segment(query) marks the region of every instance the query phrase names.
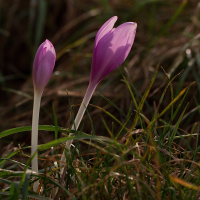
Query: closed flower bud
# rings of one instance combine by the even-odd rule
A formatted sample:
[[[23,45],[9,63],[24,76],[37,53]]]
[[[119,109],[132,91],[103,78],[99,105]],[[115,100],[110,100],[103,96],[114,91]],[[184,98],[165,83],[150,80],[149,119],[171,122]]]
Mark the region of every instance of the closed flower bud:
[[[33,68],[33,79],[34,89],[38,92],[42,93],[50,78],[52,74],[54,68],[56,56],[55,50],[52,44],[49,40],[46,39],[39,47],[37,51],[34,59]]]

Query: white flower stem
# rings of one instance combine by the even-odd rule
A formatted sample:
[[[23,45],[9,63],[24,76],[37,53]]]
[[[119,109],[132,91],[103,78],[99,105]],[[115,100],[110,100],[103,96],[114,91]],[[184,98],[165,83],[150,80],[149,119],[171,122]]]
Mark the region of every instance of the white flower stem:
[[[89,85],[86,92],[83,100],[80,107],[75,119],[72,126],[71,130],[77,130],[79,126],[85,112],[91,98],[96,88],[97,84],[89,84]],[[71,141],[67,141],[65,145],[68,152],[66,152],[66,154],[69,153],[71,144],[72,144],[73,140],[69,140]],[[65,151],[66,150],[64,150],[61,157],[61,165],[66,162]],[[58,191],[58,188],[54,188],[52,194],[53,197],[55,197]],[[61,178],[62,178],[64,170],[64,168],[63,166],[60,170]],[[73,134],[74,133],[70,133],[69,136],[72,136]],[[58,179],[58,176],[57,177]]]
[[[32,123],[32,127],[31,144],[31,156],[33,156],[37,149],[38,141],[38,131],[39,115],[40,105],[42,93],[38,92],[39,91],[34,90],[34,97],[33,110]],[[36,154],[32,161],[32,171],[38,173],[38,153],[36,153]],[[38,188],[39,184],[39,181],[35,181],[33,185],[33,191],[36,192]]]
[[[80,107],[75,119],[71,129],[73,130],[77,130],[79,126],[85,112],[91,98],[96,88],[96,85],[89,84],[89,85],[86,92],[83,100]]]
[[[79,126],[85,112],[91,98],[96,88],[97,84],[89,84],[89,85],[86,92],[83,100],[80,107],[75,119],[72,126],[71,130],[77,130]],[[70,150],[70,147],[73,141],[74,140],[69,140],[71,141],[67,141],[65,145],[67,150]],[[61,158],[62,163],[63,162],[66,162],[65,152],[64,150]],[[64,168],[61,168],[61,176],[63,173]],[[70,133],[69,136],[73,135],[73,133]]]

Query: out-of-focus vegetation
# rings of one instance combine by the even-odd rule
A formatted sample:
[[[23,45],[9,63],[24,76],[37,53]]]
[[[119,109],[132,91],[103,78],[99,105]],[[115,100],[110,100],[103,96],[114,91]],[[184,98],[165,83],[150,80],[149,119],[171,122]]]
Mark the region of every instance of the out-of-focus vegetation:
[[[180,195],[182,199],[197,199],[196,193],[199,189],[198,138],[200,120],[200,3],[196,0],[96,0],[32,0],[28,1],[20,0],[0,0],[0,131],[2,132],[11,128],[30,126],[32,117],[33,90],[32,79],[32,63],[37,47],[47,38],[52,42],[56,50],[57,58],[54,72],[44,92],[41,104],[40,125],[56,125],[52,107],[53,102],[59,127],[69,128],[72,122],[71,111],[75,115],[84,95],[88,84],[94,41],[96,33],[102,24],[112,16],[117,15],[118,19],[116,26],[127,21],[132,21],[138,24],[135,42],[127,59],[119,69],[105,77],[99,85],[88,109],[88,114],[83,119],[81,131],[88,134],[94,134],[113,138],[119,134],[120,143],[114,142],[115,148],[124,143],[128,146],[112,149],[110,144],[101,143],[106,146],[104,153],[101,147],[91,147],[92,153],[96,151],[92,148],[98,148],[94,163],[89,153],[86,157],[74,154],[77,160],[70,161],[79,173],[81,168],[88,167],[79,177],[72,178],[75,182],[66,181],[66,189],[59,193],[76,198],[91,199],[98,199],[98,190],[102,191],[102,198],[129,199],[168,199],[175,199]],[[4,158],[17,150],[17,148],[30,145],[30,127],[19,130],[19,134],[15,129],[9,136],[0,138],[0,155]],[[0,162],[1,168],[16,171],[25,169],[20,163],[26,163],[28,159],[21,151],[5,163]],[[39,143],[43,144],[55,140],[54,127],[40,127],[39,138]],[[129,142],[127,132],[134,126],[142,135],[134,136],[138,132],[133,132],[133,137]],[[75,147],[87,154],[88,139],[84,143]],[[156,65],[163,66],[158,69],[157,75],[151,88],[149,87],[156,70]],[[146,90],[150,89],[142,107],[141,100]],[[138,108],[134,103],[130,88],[141,110],[137,114]],[[128,131],[122,130],[115,119],[118,119]],[[138,162],[131,166],[128,162],[135,158]],[[10,182],[2,181],[0,187],[8,186]],[[68,174],[68,179],[73,176],[75,172],[71,170]],[[195,81],[195,83],[187,90],[182,90]],[[82,164],[88,159],[86,166],[80,166],[79,160]],[[48,197],[50,188],[42,195]],[[13,191],[19,186],[10,184]],[[59,129],[59,138],[63,137],[61,133],[64,129]],[[44,163],[40,162],[40,169],[45,168]],[[99,169],[97,159],[103,163]],[[29,175],[25,174],[24,180],[29,180]],[[91,185],[87,186],[88,179],[92,180]],[[181,135],[193,134],[189,138]],[[115,172],[115,165],[119,167],[119,171]],[[29,149],[24,149],[26,154],[30,153]],[[84,139],[83,135],[76,139]],[[56,141],[52,146],[59,145]],[[186,163],[182,159],[190,160]],[[91,172],[95,177],[89,176]],[[41,156],[44,160],[45,153]],[[22,180],[15,177],[16,181]],[[101,176],[97,173],[101,170]],[[110,151],[115,153],[109,155]],[[52,181],[44,179],[49,183]],[[125,79],[121,75],[121,71]],[[169,105],[173,105],[167,109]]]

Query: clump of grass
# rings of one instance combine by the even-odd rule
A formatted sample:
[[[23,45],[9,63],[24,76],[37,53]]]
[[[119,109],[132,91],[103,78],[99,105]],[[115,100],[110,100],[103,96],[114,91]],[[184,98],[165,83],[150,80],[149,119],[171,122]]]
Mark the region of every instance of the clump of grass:
[[[190,84],[186,87],[175,97],[171,79],[169,79],[152,118],[150,119],[143,115],[143,107],[156,77],[156,72],[149,86],[140,101],[137,100],[135,93],[130,82],[123,76],[125,84],[127,85],[134,101],[136,111],[134,114],[130,106],[130,111],[127,115],[111,101],[102,96],[106,101],[125,117],[126,121],[123,123],[110,113],[102,108],[98,107],[115,122],[115,127],[110,128],[110,124],[105,121],[102,114],[102,121],[110,137],[99,136],[95,132],[94,127],[91,126],[91,133],[85,133],[81,131],[75,131],[75,136],[66,136],[71,130],[62,128],[57,125],[56,115],[54,109],[55,126],[39,126],[39,130],[44,130],[55,131],[55,136],[59,132],[65,133],[65,137],[38,146],[43,169],[39,171],[39,175],[30,174],[30,165],[32,158],[26,155],[29,158],[26,164],[15,160],[14,156],[18,154],[24,157],[24,152],[28,147],[23,147],[11,152],[0,160],[0,178],[3,188],[0,193],[2,199],[25,199],[29,198],[42,199],[48,199],[52,197],[52,188],[59,187],[58,192],[54,199],[162,199],[194,199],[198,197],[199,185],[200,180],[199,171],[200,166],[198,162],[198,139],[199,133],[194,131],[197,125],[195,123],[190,134],[178,127],[185,114],[187,107],[183,105],[186,96],[191,87],[194,83]],[[60,144],[74,139],[74,145],[71,150],[71,154],[67,154],[68,158],[66,163],[59,163],[60,151]],[[161,110],[159,108],[162,103],[168,88],[171,88],[172,101],[165,109]],[[31,130],[31,127],[22,127],[5,131],[0,133],[0,138],[19,132]],[[2,167],[8,162],[19,165],[22,171],[16,171]],[[33,182],[40,179],[40,186],[36,194],[31,189]],[[170,121],[166,121],[162,118],[166,112],[170,112],[171,117]],[[59,170],[66,165],[66,174],[60,178]],[[171,108],[179,99],[178,105],[176,109]],[[191,146],[190,140],[196,139],[195,145]],[[93,123],[89,112],[87,112],[92,125]],[[135,114],[134,120],[130,117]],[[179,110],[181,110],[181,114],[177,115]],[[118,128],[119,131],[113,131]]]

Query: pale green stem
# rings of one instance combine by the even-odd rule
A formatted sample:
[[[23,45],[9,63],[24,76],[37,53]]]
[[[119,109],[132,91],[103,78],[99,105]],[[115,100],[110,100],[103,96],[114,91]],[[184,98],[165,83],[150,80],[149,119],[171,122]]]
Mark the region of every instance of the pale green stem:
[[[71,130],[77,130],[79,126],[85,112],[91,98],[96,88],[97,84],[89,84],[89,85],[86,92],[83,100],[80,107],[75,119],[72,126]],[[72,144],[73,140],[69,141],[67,141],[65,145],[68,152],[66,152],[67,153],[69,152],[71,144]],[[64,150],[60,161],[64,163],[66,162],[66,158],[65,156],[65,152]],[[54,188],[52,194],[53,197],[55,197],[58,191],[58,188]],[[61,178],[63,175],[64,167],[63,166],[60,170]],[[73,135],[73,133],[70,133],[69,136]]]
[[[73,124],[71,130],[77,130],[79,126],[85,112],[91,98],[96,88],[97,84],[89,84],[88,88],[87,89],[86,93],[80,107]],[[67,141],[65,145],[66,147],[66,149],[70,150],[70,147],[73,141],[71,140],[72,141]],[[66,162],[65,154],[64,150],[61,158],[62,163],[63,162]],[[64,168],[61,168],[61,175],[62,175]],[[73,133],[70,133],[69,136],[73,135]]]
[[[75,119],[73,124],[71,130],[75,130],[75,129],[77,130],[79,126],[85,112],[91,98],[96,88],[96,85],[89,84],[88,88],[87,89],[86,93],[80,107]]]
[[[34,91],[34,97],[33,110],[32,123],[32,127],[31,144],[31,156],[33,156],[37,149],[38,141],[38,131],[39,115],[40,105],[42,93],[35,90]],[[32,171],[38,173],[38,153],[36,153],[36,154],[32,161]],[[36,181],[33,186],[33,190],[36,192],[40,182]]]

